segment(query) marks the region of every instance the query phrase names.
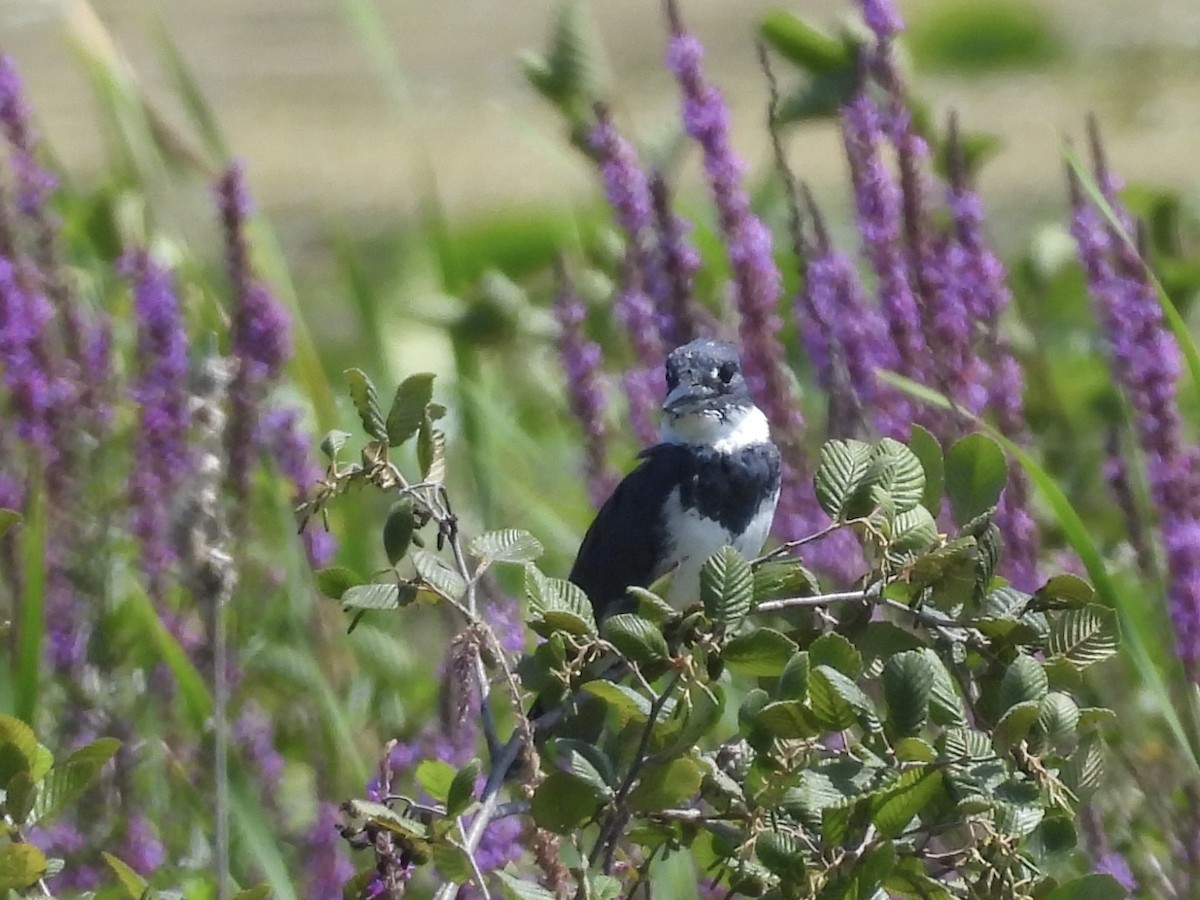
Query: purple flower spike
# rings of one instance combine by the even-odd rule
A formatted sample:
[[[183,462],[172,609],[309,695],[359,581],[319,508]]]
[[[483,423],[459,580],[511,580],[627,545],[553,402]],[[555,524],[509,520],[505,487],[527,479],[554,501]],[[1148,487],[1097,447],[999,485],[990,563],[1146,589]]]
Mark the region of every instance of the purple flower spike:
[[[190,468],[190,452],[188,446],[189,408],[187,335],[171,275],[144,251],[134,251],[122,261],[121,267],[134,284],[134,309],[138,327],[138,372],[129,391],[140,410],[135,442],[135,461],[129,484],[133,533],[141,543],[141,565],[154,598],[163,599],[166,574],[177,556],[171,540],[172,500]]]
[[[744,352],[743,364],[749,386],[775,428],[776,438],[799,473],[803,465],[802,443],[804,423],[779,337],[782,322],[778,310],[783,281],[773,256],[771,232],[753,212],[741,179],[746,168],[730,142],[729,112],[721,93],[708,82],[702,67],[703,50],[697,38],[683,30],[674,1],[668,0],[667,9],[672,31],[667,50],[667,65],[680,84],[683,97],[683,120],[685,132],[701,147],[706,173],[733,274],[734,304],[740,314],[739,333]]]
[[[314,439],[300,421],[301,411],[295,407],[271,410],[262,419],[256,443],[270,451],[280,469],[292,484],[294,506],[306,499],[325,473],[310,453]],[[336,550],[336,541],[330,533],[314,522],[305,532],[303,537],[310,564],[316,569],[328,564]]]
[[[316,818],[303,839],[303,870],[306,887],[304,895],[315,900],[339,900],[343,895],[343,886],[355,874],[355,866],[342,854],[343,843],[338,830],[338,812],[335,804],[323,803],[319,805]]]
[[[558,286],[554,308],[561,330],[558,345],[559,355],[566,373],[569,408],[585,433],[585,474],[589,496],[595,505],[602,503],[615,485],[615,477],[607,463],[608,431],[604,419],[606,405],[603,388],[602,355],[599,345],[587,339],[582,327],[586,318],[586,307],[574,289],[560,261],[558,268]]]
[[[33,151],[35,140],[29,121],[29,110],[23,98],[21,79],[10,57],[0,54],[0,127],[12,149],[12,160],[17,191],[16,206],[21,215],[35,217],[41,213],[49,195],[57,185],[56,177],[37,163]]]
[[[893,345],[896,349],[900,373],[916,380],[924,380],[928,349],[923,336],[920,309],[909,282],[902,240],[902,199],[899,187],[879,156],[883,133],[877,108],[866,94],[859,93],[842,112],[843,134],[854,186],[858,228],[863,237],[865,252],[876,274],[881,305]],[[902,399],[898,417],[911,419],[908,402]]]
[[[905,23],[894,3],[889,0],[858,0],[864,21],[880,43],[888,43],[904,30]]]
[[[245,227],[251,208],[241,165],[235,162],[224,173],[217,184],[216,192],[225,239],[228,271],[234,297],[231,330],[232,354],[239,364],[230,389],[232,404],[227,439],[230,481],[237,495],[244,496],[247,491],[261,401],[269,382],[278,376],[291,354],[290,316],[265,284],[257,279],[251,265]]]
[[[51,467],[60,456],[56,422],[60,406],[69,402],[72,396],[71,386],[55,372],[46,345],[46,330],[53,317],[53,307],[42,293],[25,288],[12,261],[0,257],[0,366],[3,370],[3,382],[9,394],[9,409],[19,438],[40,454],[46,467]]]

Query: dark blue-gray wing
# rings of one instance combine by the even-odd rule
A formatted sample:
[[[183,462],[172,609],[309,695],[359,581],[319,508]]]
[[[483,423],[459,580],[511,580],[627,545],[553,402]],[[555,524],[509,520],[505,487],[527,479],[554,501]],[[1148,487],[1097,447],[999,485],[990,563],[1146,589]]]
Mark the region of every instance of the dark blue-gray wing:
[[[634,608],[625,594],[628,586],[646,586],[659,576],[667,551],[662,511],[671,492],[690,476],[686,449],[672,445],[660,445],[643,452],[643,462],[625,477],[602,507],[586,533],[568,579],[583,589],[592,601],[597,618]]]

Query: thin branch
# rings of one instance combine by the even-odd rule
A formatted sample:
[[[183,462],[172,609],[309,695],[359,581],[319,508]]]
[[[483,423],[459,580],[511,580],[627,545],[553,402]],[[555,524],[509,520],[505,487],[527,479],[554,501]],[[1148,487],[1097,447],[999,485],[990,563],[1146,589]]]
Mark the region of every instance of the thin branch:
[[[825,594],[803,597],[783,598],[761,602],[754,608],[753,612],[766,613],[775,612],[795,608],[807,608],[827,606],[836,603],[860,601],[865,603],[879,600],[880,592],[878,585],[862,590],[858,590]]]

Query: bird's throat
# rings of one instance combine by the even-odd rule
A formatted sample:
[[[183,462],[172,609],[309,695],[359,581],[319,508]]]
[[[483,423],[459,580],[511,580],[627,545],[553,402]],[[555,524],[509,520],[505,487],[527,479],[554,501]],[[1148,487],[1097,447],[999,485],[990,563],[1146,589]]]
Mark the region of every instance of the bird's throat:
[[[719,452],[730,453],[752,446],[768,442],[770,438],[769,424],[764,414],[755,405],[729,407],[724,409],[691,411],[680,414],[668,412],[664,417],[661,428],[661,438],[664,443],[709,447]]]

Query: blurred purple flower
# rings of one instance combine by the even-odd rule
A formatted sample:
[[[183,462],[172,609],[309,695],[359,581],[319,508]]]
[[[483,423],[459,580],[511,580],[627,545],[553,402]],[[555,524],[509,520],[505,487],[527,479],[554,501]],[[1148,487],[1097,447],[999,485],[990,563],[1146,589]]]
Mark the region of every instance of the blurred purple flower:
[[[1138,891],[1138,884],[1124,855],[1115,851],[1110,851],[1096,861],[1094,870],[1096,873],[1110,875],[1126,890],[1132,893]]]
[[[136,813],[129,817],[126,827],[120,858],[141,875],[146,876],[152,874],[164,864],[166,857],[164,846],[159,838],[157,830],[144,815]]]
[[[0,365],[3,369],[3,382],[9,394],[8,411],[14,420],[17,436],[40,455],[45,466],[50,469],[61,455],[55,420],[58,408],[71,399],[70,386],[54,370],[46,345],[46,327],[53,317],[53,307],[42,293],[25,288],[13,262],[0,257]]]
[[[622,377],[622,385],[629,403],[630,427],[644,448],[658,443],[658,426],[659,412],[665,396],[665,389],[662,371],[662,360],[657,364],[650,367],[629,369]]]
[[[255,450],[254,441],[263,397],[270,381],[278,376],[291,353],[291,324],[289,315],[265,284],[256,277],[251,264],[245,230],[251,207],[240,162],[229,166],[218,181],[216,192],[224,234],[227,264],[233,297],[231,332],[231,354],[239,363],[230,388],[231,408],[227,432],[230,483],[238,496],[245,496],[249,486],[249,475]]]
[[[16,207],[25,216],[36,216],[43,208],[47,198],[57,185],[56,177],[37,163],[33,150],[35,140],[29,123],[30,113],[23,96],[21,79],[10,57],[0,53],[0,128],[12,148],[12,161],[17,189]]]
[[[152,595],[159,601],[165,596],[166,576],[177,555],[172,540],[172,503],[190,468],[189,431],[188,338],[171,274],[145,251],[134,251],[121,260],[120,269],[133,282],[134,310],[138,332],[138,369],[129,391],[139,408],[134,450],[134,463],[129,483],[132,530],[141,545],[141,565]]]
[[[231,738],[262,786],[264,796],[274,796],[281,786],[285,763],[284,756],[275,748],[275,734],[272,720],[261,707],[252,701],[245,704],[231,726]]]
[[[659,312],[659,329],[666,344],[672,347],[683,345],[705,333],[692,292],[694,276],[701,264],[700,255],[688,240],[691,223],[674,212],[666,182],[661,174],[655,174],[650,181],[650,189],[655,215],[658,253],[662,263],[663,280],[660,284],[651,283],[649,289]]]
[[[554,312],[561,328],[558,344],[559,357],[565,370],[569,409],[583,429],[585,437],[585,475],[589,497],[595,506],[601,504],[615,486],[615,475],[607,464],[608,430],[604,420],[606,404],[603,387],[602,353],[600,347],[586,337],[583,328],[586,317],[586,308],[560,262]]]
[[[260,422],[256,443],[265,448],[273,455],[280,469],[293,486],[292,505],[297,505],[308,497],[325,473],[312,454],[313,438],[300,421],[302,412],[294,406],[267,411]],[[319,522],[312,522],[302,536],[311,565],[316,569],[329,564],[336,549],[336,541],[330,532],[320,526]]]
[[[355,867],[343,854],[343,843],[338,830],[338,808],[332,803],[322,803],[318,806],[316,818],[302,839],[302,860],[305,889],[304,895],[312,900],[342,900],[344,883],[355,874]]]
[[[895,4],[889,0],[857,0],[865,23],[880,43],[888,43],[904,30],[905,24]]]

